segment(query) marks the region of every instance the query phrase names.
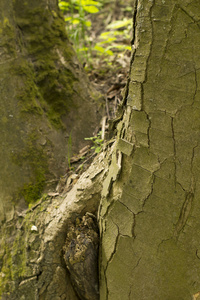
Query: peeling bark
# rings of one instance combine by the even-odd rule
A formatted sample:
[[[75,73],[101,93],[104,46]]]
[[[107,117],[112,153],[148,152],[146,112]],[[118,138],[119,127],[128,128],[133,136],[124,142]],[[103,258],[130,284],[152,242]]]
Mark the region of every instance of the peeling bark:
[[[108,194],[102,194],[99,215],[101,243],[100,258],[100,299],[104,300],[131,299],[195,299],[199,296],[200,284],[198,251],[199,229],[199,171],[199,134],[200,122],[199,99],[200,91],[199,87],[200,35],[200,7],[197,1],[152,1],[141,0],[135,2],[132,55],[130,74],[124,101],[125,107],[125,112],[122,119],[117,125],[119,150],[122,154],[120,174],[113,180]],[[128,209],[113,209],[120,204]],[[124,226],[128,231],[124,235]],[[132,225],[132,231],[128,230]]]
[[[86,212],[97,214],[100,232],[99,274],[101,300],[113,300],[198,299],[200,291],[200,256],[199,252],[200,226],[199,218],[200,206],[199,196],[200,150],[199,86],[200,78],[200,7],[197,1],[188,0],[182,1],[161,0],[157,1],[135,0],[133,50],[129,78],[126,88],[123,111],[113,123],[117,130],[116,142],[97,157],[86,173],[84,173],[73,188],[66,196],[46,199],[18,218],[17,225],[19,235],[12,237],[13,223],[7,224],[2,230],[2,240],[5,244],[5,237],[10,237],[12,248],[1,247],[1,289],[5,290],[2,299],[26,299],[30,290],[32,299],[62,299],[77,300],[78,296],[73,290],[64,261],[62,249],[70,232],[70,224],[83,217]]]
[[[7,223],[2,227],[0,239],[1,243],[0,261],[1,265],[0,282],[1,299],[47,299],[45,300],[61,299],[78,300],[79,298],[74,290],[72,285],[74,273],[70,270],[72,277],[72,282],[64,260],[64,253],[63,248],[67,238],[73,233],[70,228],[71,224],[89,213],[96,215],[101,195],[102,182],[108,170],[109,157],[111,150],[107,149],[107,154],[101,153],[95,160],[88,170],[83,174],[75,185],[67,194],[54,197],[47,196],[42,199],[34,206],[9,223]],[[78,293],[82,299],[93,299],[88,294],[89,288],[82,290],[82,294]],[[87,282],[87,276],[83,279]],[[94,268],[98,268],[97,264]],[[86,271],[91,272],[87,269]]]

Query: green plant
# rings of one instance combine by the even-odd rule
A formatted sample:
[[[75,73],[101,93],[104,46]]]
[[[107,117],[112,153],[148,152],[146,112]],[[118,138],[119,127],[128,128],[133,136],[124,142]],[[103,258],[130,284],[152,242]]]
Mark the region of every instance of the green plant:
[[[132,24],[132,20],[125,18],[122,20],[118,20],[113,22],[107,26],[108,31],[104,31],[100,36],[100,42],[96,43],[94,47],[94,50],[96,50],[98,55],[102,55],[102,54],[110,56],[114,55],[113,49],[114,50],[120,52],[127,50],[131,50],[131,45],[119,44],[118,40],[121,35],[124,39],[122,40],[129,39],[130,35],[130,32]]]
[[[93,69],[95,65],[99,64],[99,61],[104,61],[108,65],[113,65],[112,61],[117,61],[123,66],[121,55],[124,55],[124,52],[131,51],[130,40],[132,25],[132,20],[126,17],[120,20],[116,20],[107,25],[105,29],[98,37],[93,40],[91,34],[94,29],[92,27],[92,20],[94,20],[93,14],[100,13],[97,15],[101,18],[101,11],[99,10],[110,3],[110,1],[104,0],[93,1],[93,0],[67,0],[65,1],[59,1],[59,6],[65,15],[66,26],[69,36],[73,43],[78,56],[82,61],[87,62],[86,69]],[[127,11],[131,11],[132,7],[128,6],[121,10]]]
[[[102,149],[103,143],[103,139],[101,138],[102,132],[100,131],[97,135],[93,137],[85,138],[85,140],[92,141],[94,145],[95,146],[93,146],[90,148],[95,150],[95,153],[99,153]]]
[[[89,43],[88,42],[87,29],[91,27],[91,21],[87,19],[89,14],[93,14],[99,12],[99,8],[102,4],[99,2],[91,0],[70,0],[67,2],[63,1],[59,1],[59,5],[60,9],[64,12],[67,29],[68,32],[71,39],[74,44],[77,51],[78,52],[82,53],[87,54],[89,47],[88,48]]]

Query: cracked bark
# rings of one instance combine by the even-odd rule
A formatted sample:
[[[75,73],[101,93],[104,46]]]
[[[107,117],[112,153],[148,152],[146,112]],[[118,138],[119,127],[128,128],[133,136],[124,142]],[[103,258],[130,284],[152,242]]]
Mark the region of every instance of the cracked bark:
[[[77,245],[80,238],[86,246],[83,250],[80,245],[80,255],[88,258],[82,263],[73,265],[73,259],[71,258],[72,265],[67,264],[69,272],[65,265],[63,247],[67,237],[74,234],[70,226],[77,219],[81,220],[85,214],[90,216],[88,212],[96,215],[101,195],[102,184],[103,180],[107,174],[109,162],[109,148],[106,153],[101,153],[94,161],[90,167],[67,194],[54,197],[48,196],[43,199],[32,208],[27,211],[22,215],[17,217],[11,222],[2,227],[1,236],[1,270],[0,274],[1,278],[1,299],[9,299],[13,300],[20,299],[68,299],[72,300],[85,299],[98,299],[98,293],[95,284],[98,285],[98,281],[96,277],[97,263],[94,266],[95,257],[98,253],[97,246],[97,234],[90,229],[90,225],[86,224],[86,229],[82,229],[77,237]],[[76,282],[78,287],[74,290],[72,282]],[[66,253],[76,256],[76,251],[72,253],[69,251]],[[93,277],[91,281],[89,279],[91,275]],[[70,275],[69,270],[71,273],[71,280]],[[80,298],[76,295],[79,294]]]
[[[199,220],[200,206],[199,196],[200,192],[199,174],[200,170],[200,138],[199,134],[200,122],[199,88],[200,74],[200,8],[195,1],[188,0],[182,1],[161,0],[155,1],[141,0],[135,2],[133,50],[129,77],[124,100],[124,113],[117,121],[117,140],[111,147],[111,163],[102,155],[82,177],[66,197],[57,199],[47,199],[35,208],[31,214],[28,211],[23,222],[18,221],[19,234],[13,245],[17,246],[18,253],[11,251],[13,264],[11,278],[16,277],[15,266],[20,270],[23,280],[18,278],[15,296],[10,295],[10,299],[26,298],[28,289],[32,292],[31,296],[41,299],[64,299],[77,300],[77,295],[73,293],[68,274],[64,266],[62,253],[58,254],[65,242],[69,221],[76,219],[77,215],[82,217],[87,211],[94,212],[98,209],[98,219],[100,230],[100,255],[99,259],[100,273],[100,300],[119,300],[192,299],[197,299],[200,289],[200,261],[199,256],[200,224]],[[24,267],[16,258],[20,256],[23,260],[31,263]],[[19,244],[26,243],[25,251],[20,252]],[[30,226],[35,225],[41,234],[30,230]],[[8,237],[13,228],[5,228]],[[9,256],[10,252],[6,249],[3,256]],[[44,240],[39,239],[42,234]],[[25,242],[22,236],[26,237]]]
[[[200,266],[198,241],[200,224],[198,216],[200,209],[199,198],[200,186],[199,177],[200,161],[198,157],[200,153],[199,142],[200,112],[199,99],[200,91],[199,87],[200,75],[199,69],[200,49],[200,7],[193,1],[152,1],[143,0],[135,2],[134,22],[133,29],[134,36],[132,42],[133,46],[129,80],[125,97],[126,108],[124,116],[118,126],[118,139],[124,139],[118,144],[123,156],[120,176],[113,183],[105,201],[112,207],[118,202],[124,204],[127,210],[124,214],[128,220],[128,211],[133,213],[132,234],[123,236],[121,224],[123,224],[119,211],[115,211],[118,218],[116,224],[119,228],[118,237],[115,237],[115,252],[111,259],[106,260],[106,256],[101,256],[101,281],[100,296],[101,300],[131,299],[196,299],[200,289],[200,277],[197,270]],[[106,242],[111,236],[111,232],[102,229],[105,221],[108,226],[113,219],[113,211],[109,209],[105,216],[100,210],[99,215],[101,236],[102,240],[100,254],[104,252],[113,253]],[[132,151],[125,151],[124,148],[127,140],[127,147],[131,139],[133,146]],[[104,279],[107,284],[104,290]]]

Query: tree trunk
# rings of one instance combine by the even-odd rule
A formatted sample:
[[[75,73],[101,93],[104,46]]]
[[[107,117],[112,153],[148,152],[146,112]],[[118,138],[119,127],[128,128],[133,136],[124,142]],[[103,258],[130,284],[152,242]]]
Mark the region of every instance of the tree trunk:
[[[84,298],[80,298],[76,295],[84,294],[84,289],[88,291],[98,286],[98,282],[94,282],[93,286],[86,284],[93,281],[92,275],[98,276],[98,265],[90,265],[88,280],[85,285],[81,282],[75,292],[71,283],[75,277],[76,283],[82,280],[82,269],[80,263],[80,258],[84,263],[84,258],[87,253],[71,246],[71,250],[75,249],[75,255],[71,256],[72,266],[76,272],[77,276],[70,276],[64,261],[65,255],[65,248],[63,250],[66,240],[72,232],[72,227],[87,213],[96,214],[101,195],[102,182],[108,169],[109,154],[112,150],[107,150],[107,158],[102,152],[99,156],[73,187],[66,195],[52,197],[50,196],[43,196],[40,201],[22,214],[17,216],[11,221],[6,223],[1,229],[0,244],[0,265],[1,269],[0,276],[0,291],[1,299],[17,300],[28,299],[33,300],[38,299],[53,300],[58,299],[75,300],[82,299],[95,300],[98,294],[87,293],[88,297]],[[79,235],[85,235],[85,231],[80,231],[78,227]],[[91,235],[89,234],[86,241],[90,240]],[[75,238],[72,242],[76,243]]]
[[[0,165],[0,222],[12,220],[14,213],[13,200],[18,211],[23,210],[27,204],[33,202],[38,199],[43,191],[59,180],[59,177],[65,173],[70,154],[85,144],[84,137],[92,136],[99,118],[97,111],[98,95],[91,87],[78,61],[65,32],[65,23],[58,9],[57,0],[15,1],[8,1],[2,0],[0,4],[0,35],[1,39],[0,52],[0,93],[1,97],[0,120],[0,138],[1,142],[0,149],[1,154]]]
[[[200,206],[199,195],[200,183],[199,178],[200,160],[200,137],[199,133],[200,123],[199,87],[200,79],[200,6],[198,2],[189,0],[181,1],[153,1],[141,0],[135,2],[133,49],[130,77],[126,94],[126,107],[122,122],[118,126],[118,145],[116,149],[116,160],[110,168],[117,171],[110,172],[104,182],[100,211],[101,249],[100,264],[101,268],[100,277],[101,284],[100,291],[100,299],[104,300],[169,299],[199,299],[200,289],[199,220]],[[121,162],[121,168],[119,168],[119,158]],[[122,162],[119,153],[123,155]]]
[[[200,7],[197,1],[188,0],[180,1],[160,0],[156,1],[136,0],[135,5],[133,28],[133,49],[130,72],[124,99],[124,113],[112,123],[117,127],[116,141],[111,141],[68,193],[59,197],[44,197],[30,209],[4,225],[1,230],[0,275],[0,289],[3,299],[68,299],[72,300],[85,299],[90,300],[92,296],[84,292],[93,290],[79,276],[83,276],[84,258],[79,248],[74,255],[75,245],[82,246],[78,243],[85,234],[82,224],[87,212],[96,214],[97,208],[100,233],[99,245],[100,249],[99,265],[100,271],[100,300],[107,300],[196,299],[200,296],[199,223],[199,170],[200,166],[199,129],[200,125],[199,110],[199,90],[200,34],[199,25]],[[72,238],[69,248],[70,235]],[[66,268],[63,255],[67,264]]]

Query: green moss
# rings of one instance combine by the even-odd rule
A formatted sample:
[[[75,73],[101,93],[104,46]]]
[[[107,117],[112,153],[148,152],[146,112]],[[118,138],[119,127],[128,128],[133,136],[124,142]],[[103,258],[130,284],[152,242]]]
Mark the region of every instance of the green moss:
[[[12,250],[12,245],[8,246],[8,245],[6,242],[7,237],[5,236],[3,240],[2,242],[1,240],[1,248],[4,249],[4,253],[2,257],[1,258],[2,262],[2,266],[0,275],[0,298],[4,292],[8,297],[10,294],[10,292],[12,292],[14,288],[13,284],[11,280],[12,276],[12,269],[13,265],[12,256],[11,248]]]
[[[27,261],[26,252],[26,246],[24,236],[19,234],[16,238],[13,244],[12,251],[12,265],[13,267],[11,269],[11,279],[15,281],[16,280],[19,278],[22,278],[26,273],[26,259]]]
[[[16,48],[15,33],[14,28],[10,23],[8,18],[4,18],[3,22],[0,22],[1,43],[1,46],[4,51],[4,54],[14,57],[15,57],[16,52]]]
[[[23,59],[19,59],[13,63],[12,73],[13,71],[14,75],[18,75],[18,86],[17,90],[18,92],[16,96],[19,101],[19,103],[22,112],[26,112],[40,114],[40,116],[43,112],[42,107],[42,98],[40,94],[39,90],[36,84],[35,83],[35,76],[34,72],[33,67],[30,63]]]
[[[17,96],[24,112],[35,112],[40,114],[44,111],[52,125],[56,128],[63,128],[62,116],[67,114],[73,105],[73,96],[74,92],[73,87],[75,81],[77,80],[72,72],[66,66],[72,59],[74,52],[68,40],[65,28],[65,24],[63,18],[57,13],[41,8],[30,9],[21,6],[21,4],[17,2],[16,10],[17,14],[16,21],[23,33],[22,39],[21,43],[26,43],[27,55],[32,59],[26,62],[22,56],[23,62],[19,62],[15,69],[16,73],[22,75],[22,81],[24,85],[20,92]],[[62,55],[59,49],[62,49]]]
[[[32,212],[28,211],[25,217],[22,222],[20,230],[16,232],[16,228],[17,227],[13,226],[11,231],[8,226],[4,231],[1,237],[1,246],[0,261],[1,265],[0,280],[0,299],[2,295],[10,296],[9,295],[16,291],[16,289],[20,281],[21,281],[25,278],[31,277],[33,273],[32,264],[28,265],[31,259],[35,259],[37,252],[39,248],[40,241],[38,233],[31,231],[31,226],[36,223],[32,219],[37,218],[37,214],[35,214],[34,218]],[[12,237],[14,231],[16,233],[15,237]],[[42,197],[41,201],[42,199],[46,200],[46,197]],[[34,240],[32,235],[36,235],[35,236]]]
[[[21,189],[20,193],[28,203],[31,203],[37,200],[40,196],[45,186],[45,180],[46,178],[44,173],[43,171],[40,173],[36,174],[36,177],[31,178],[29,183],[23,185],[25,186]]]
[[[65,129],[65,126],[63,122],[62,121],[60,113],[56,112],[52,109],[49,110],[47,115],[49,120],[53,126],[57,129]]]
[[[46,178],[49,173],[48,168],[47,155],[44,150],[41,146],[36,143],[38,138],[36,132],[32,132],[25,141],[25,147],[18,153],[12,156],[12,161],[16,164],[20,166],[26,164],[29,168],[32,174],[31,178],[24,185],[18,192],[18,197],[23,197],[27,203],[32,203],[39,199],[43,191],[46,184]]]

